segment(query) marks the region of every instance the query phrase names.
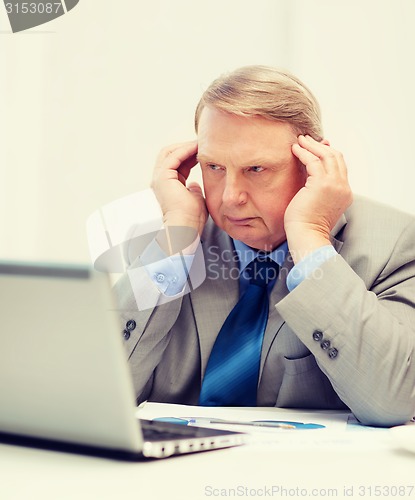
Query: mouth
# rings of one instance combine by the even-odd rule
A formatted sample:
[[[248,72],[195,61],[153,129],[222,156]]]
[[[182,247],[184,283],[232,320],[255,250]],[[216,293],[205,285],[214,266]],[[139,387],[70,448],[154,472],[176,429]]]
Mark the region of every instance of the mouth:
[[[231,224],[239,226],[243,226],[250,225],[250,224],[254,219],[254,217],[241,218],[226,216],[226,217]]]

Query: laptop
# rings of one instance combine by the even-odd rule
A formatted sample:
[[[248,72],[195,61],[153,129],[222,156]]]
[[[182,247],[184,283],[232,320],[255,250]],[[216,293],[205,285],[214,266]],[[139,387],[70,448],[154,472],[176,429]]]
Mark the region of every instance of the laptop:
[[[0,441],[10,443],[124,459],[156,458],[239,445],[245,443],[245,434],[236,432],[194,427],[166,422],[138,420],[136,416],[135,396],[117,312],[108,276],[87,266],[14,262],[0,262]]]

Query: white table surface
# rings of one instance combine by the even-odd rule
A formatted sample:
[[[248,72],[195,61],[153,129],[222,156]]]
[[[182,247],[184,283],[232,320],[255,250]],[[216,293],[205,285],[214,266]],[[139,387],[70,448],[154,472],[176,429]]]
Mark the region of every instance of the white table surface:
[[[307,438],[307,442],[303,447],[246,445],[236,448],[201,453],[148,462],[127,462],[0,444],[0,500],[50,499],[57,500],[168,499],[193,500],[211,498],[305,498],[309,497],[360,498],[415,498],[415,454],[399,447],[388,430],[358,429],[335,435],[329,439],[321,434],[314,439]]]

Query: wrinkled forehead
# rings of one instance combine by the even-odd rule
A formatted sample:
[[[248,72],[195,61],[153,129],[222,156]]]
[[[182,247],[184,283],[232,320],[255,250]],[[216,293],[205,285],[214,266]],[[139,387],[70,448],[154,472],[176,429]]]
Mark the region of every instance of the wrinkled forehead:
[[[239,116],[212,108],[206,108],[202,111],[198,133],[198,159],[206,161],[218,161],[218,156],[231,155],[252,164],[272,160],[285,161],[292,157],[291,147],[297,140],[297,135],[292,126],[286,122],[274,121],[259,117],[249,117]]]

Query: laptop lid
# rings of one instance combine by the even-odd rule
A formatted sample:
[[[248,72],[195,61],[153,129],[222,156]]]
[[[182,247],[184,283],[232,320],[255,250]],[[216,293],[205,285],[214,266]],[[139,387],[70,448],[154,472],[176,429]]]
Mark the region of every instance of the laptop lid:
[[[0,263],[0,336],[1,340],[0,359],[0,431],[14,434],[133,452],[139,452],[142,447],[142,436],[133,415],[135,402],[131,380],[119,331],[119,322],[112,298],[107,276],[86,267],[14,263]]]
[[[88,452],[95,449],[128,458],[138,456],[163,457],[173,454],[232,446],[243,443],[242,434],[209,429],[184,428],[173,424],[161,424],[163,437],[149,439],[143,436],[143,431],[157,431],[157,423],[141,425],[135,417],[135,395],[123,343],[119,318],[112,294],[108,276],[87,266],[12,262],[0,262],[0,432],[3,437],[16,436],[31,440],[40,440],[50,443],[63,443],[82,447]],[[179,430],[169,441],[165,435],[173,429]]]

